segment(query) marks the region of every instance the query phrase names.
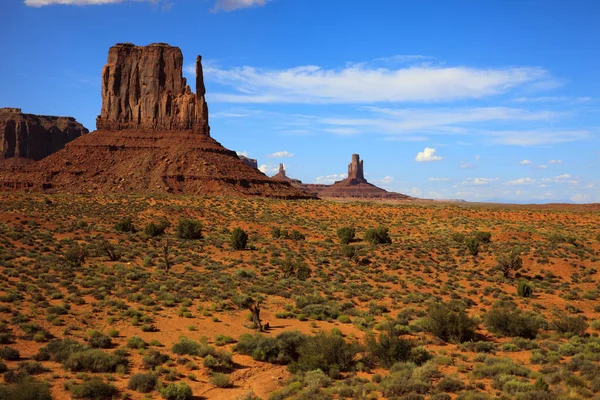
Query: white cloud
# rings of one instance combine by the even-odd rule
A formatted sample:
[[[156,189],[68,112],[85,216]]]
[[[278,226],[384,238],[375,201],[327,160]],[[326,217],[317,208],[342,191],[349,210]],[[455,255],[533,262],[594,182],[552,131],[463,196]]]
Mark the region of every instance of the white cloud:
[[[552,177],[554,178],[545,178],[541,180],[544,182],[549,182],[558,183],[562,184],[567,183],[571,185],[575,185],[579,184],[580,180],[577,178],[567,173]]]
[[[564,102],[569,101],[580,102],[584,102],[592,99],[589,97],[579,97],[575,98],[564,96],[542,96],[538,97],[519,97],[514,99],[513,101],[519,103],[535,103],[558,102]]]
[[[481,157],[478,155],[477,155],[473,158],[477,161],[480,160]]]
[[[476,186],[487,185],[491,182],[500,180],[498,179],[500,178],[469,178],[465,181],[461,182],[461,185]]]
[[[536,166],[535,169],[547,169],[547,166],[545,165],[538,165],[540,166]]]
[[[215,7],[214,5],[213,11],[234,11],[240,9],[252,7],[257,6],[264,6],[269,0],[216,0]]]
[[[240,156],[248,157],[248,152],[246,151],[236,151],[236,153],[239,157]]]
[[[100,5],[120,3],[126,0],[25,0],[25,5],[32,7],[39,7],[53,5]],[[138,1],[154,1],[152,0],[135,0]]]
[[[350,103],[365,104],[377,102],[445,101],[480,98],[504,93],[513,88],[543,80],[551,79],[547,71],[540,68],[516,67],[482,69],[463,67],[455,67],[424,65],[415,65],[392,69],[375,67],[369,63],[354,63],[340,69],[329,69],[313,65],[300,66],[287,69],[263,69],[247,66],[226,69],[215,66],[204,67],[206,77],[233,88],[233,93],[213,93],[210,101],[242,103],[323,103],[332,104]]]
[[[422,195],[422,191],[418,188],[413,188],[415,187],[411,188],[409,192],[411,196],[416,197],[421,197]]]
[[[444,182],[449,181],[449,178],[441,178],[432,177],[428,178],[428,181],[435,182]]]
[[[384,178],[376,180],[374,181],[376,182],[385,185],[394,182],[395,180],[393,177],[389,176],[385,176]]]
[[[418,162],[430,162],[441,161],[443,157],[435,155],[437,149],[433,148],[426,147],[423,152],[418,152],[417,156],[415,157],[415,161]]]
[[[561,160],[550,160],[549,159],[548,164],[562,164],[563,161]]]
[[[524,165],[528,165],[532,163],[530,160],[525,159],[525,160],[520,161],[519,164]]]
[[[474,169],[478,167],[476,165],[471,163],[461,162],[461,164],[459,166],[460,169]]]
[[[330,184],[335,182],[336,181],[342,180],[346,178],[348,174],[333,174],[329,175],[323,176],[318,176],[315,181],[319,184]]]
[[[526,146],[533,146],[566,143],[584,139],[590,136],[590,131],[585,129],[539,129],[537,130],[522,130],[500,131],[487,131],[483,133],[493,137],[492,142],[496,144]]]
[[[272,153],[267,155],[268,158],[290,158],[294,156],[294,154],[285,150],[284,151],[280,151]]]
[[[586,203],[590,201],[590,196],[587,194],[578,193],[570,197],[570,201],[571,200],[576,203]]]
[[[520,178],[518,179],[505,182],[510,185],[526,185],[531,184],[535,182],[535,179],[529,178]]]
[[[271,175],[277,173],[279,170],[279,165],[273,164],[261,164],[258,169],[262,172],[267,175]]]

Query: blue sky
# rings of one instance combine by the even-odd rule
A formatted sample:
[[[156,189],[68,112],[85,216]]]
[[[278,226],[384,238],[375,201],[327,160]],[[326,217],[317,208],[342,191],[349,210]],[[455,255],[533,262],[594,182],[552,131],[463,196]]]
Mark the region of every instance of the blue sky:
[[[162,41],[182,48],[186,61],[186,73],[193,83],[195,55],[203,55],[212,136],[229,148],[256,158],[268,175],[274,174],[279,161],[287,165],[288,175],[306,182],[330,182],[344,176],[352,153],[360,153],[368,180],[387,189],[427,198],[520,202],[600,202],[600,51],[600,1],[594,0],[368,0],[1,0],[0,12],[3,16],[0,39],[0,106],[19,107],[30,113],[74,116],[90,129],[95,129],[95,118],[101,108],[100,75],[110,46],[120,41],[142,45]]]

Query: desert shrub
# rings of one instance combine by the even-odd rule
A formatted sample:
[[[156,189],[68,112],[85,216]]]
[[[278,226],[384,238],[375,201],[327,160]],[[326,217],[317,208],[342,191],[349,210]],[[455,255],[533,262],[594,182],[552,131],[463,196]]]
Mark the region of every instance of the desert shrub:
[[[64,361],[63,365],[68,369],[75,372],[81,371],[94,372],[114,372],[119,365],[126,365],[127,363],[125,358],[114,353],[108,353],[98,349],[88,349],[78,352],[72,353],[67,360]]]
[[[354,239],[355,235],[355,229],[351,227],[342,227],[337,230],[337,235],[339,239],[341,244],[347,245],[348,244]]]
[[[476,231],[474,237],[481,243],[486,243],[486,244],[491,242],[491,232]]]
[[[301,241],[305,240],[306,236],[300,232],[296,230],[292,230],[289,234],[289,238],[294,241]]]
[[[445,377],[437,384],[437,389],[443,392],[447,392],[454,393],[464,390],[465,384],[460,380],[449,377]]]
[[[118,394],[118,389],[114,386],[98,378],[93,378],[78,384],[70,385],[69,389],[74,399],[96,399],[98,400],[111,399]]]
[[[415,346],[414,342],[400,337],[400,332],[393,327],[389,327],[388,329],[380,333],[377,340],[373,334],[368,335],[366,339],[366,349],[368,354],[376,360],[385,368],[389,368],[397,362],[412,361],[421,364],[426,361],[427,357],[422,357],[422,355],[414,352]],[[418,358],[413,356],[419,354]]]
[[[199,343],[184,337],[181,337],[179,342],[174,344],[171,351],[176,354],[181,355],[199,355],[200,347]]]
[[[156,386],[157,382],[157,375],[150,373],[139,373],[131,376],[128,382],[127,389],[134,390],[143,393],[148,393],[154,390]]]
[[[469,237],[464,240],[464,242],[470,255],[475,256],[479,254],[480,245],[481,243],[477,238],[473,237]]]
[[[354,246],[350,245],[343,245],[342,249],[342,253],[344,257],[351,259],[352,258],[356,255],[356,250]]]
[[[138,336],[134,336],[130,338],[129,338],[127,342],[126,347],[132,349],[143,349],[147,347],[147,343],[140,337]]]
[[[483,363],[476,365],[473,373],[478,379],[487,378],[495,378],[504,375],[510,375],[523,377],[527,377],[530,375],[531,371],[523,366],[517,365],[509,358],[503,357],[487,357]]]
[[[6,346],[0,348],[0,359],[2,359],[10,361],[18,360],[20,358],[20,354],[19,351],[11,347]]]
[[[515,248],[508,252],[501,254],[497,256],[497,267],[503,274],[505,278],[509,278],[517,271],[522,268],[523,263],[520,255],[522,250]]]
[[[52,396],[47,383],[43,382],[39,382],[32,379],[26,379],[15,384],[5,385],[0,385],[0,399],[15,400],[52,400]]]
[[[238,227],[232,231],[231,236],[230,243],[232,248],[236,250],[242,250],[246,248],[248,239],[248,234],[242,229]]]
[[[532,297],[533,293],[533,290],[530,284],[524,281],[522,281],[518,284],[517,291],[518,295],[521,297],[527,298]]]
[[[278,227],[272,227],[271,230],[271,237],[274,239],[279,239],[282,235],[281,229]]]
[[[112,344],[112,340],[109,336],[105,335],[98,331],[94,331],[89,332],[88,344],[93,348],[104,348],[102,349],[110,348]]]
[[[62,363],[68,359],[72,353],[83,351],[85,347],[76,341],[69,339],[57,339],[49,342],[46,346],[41,348],[34,358],[39,361],[48,361],[50,360]]]
[[[321,332],[316,335],[308,338],[299,346],[298,350],[299,356],[298,360],[290,365],[290,370],[293,372],[301,371],[305,372],[320,369],[327,374],[335,378],[340,372],[349,371],[354,364],[354,359],[360,348],[356,342],[346,342],[341,335],[334,333],[327,333]]]
[[[67,265],[72,266],[70,267],[76,268],[80,267],[85,262],[87,255],[87,248],[80,246],[77,242],[67,249],[64,255],[64,259]]]
[[[172,383],[167,386],[160,388],[159,392],[162,397],[167,400],[190,400],[193,395],[192,390],[186,383],[182,382],[176,384]]]
[[[150,351],[142,357],[142,363],[144,368],[148,369],[152,369],[163,364],[169,360],[169,356],[161,353],[157,351],[153,350],[154,351]]]
[[[133,224],[132,219],[131,217],[126,217],[126,218],[116,223],[114,229],[120,232],[135,232],[135,228]]]
[[[202,239],[202,225],[199,220],[182,218],[179,221],[176,229],[178,238],[183,239],[193,240]]]
[[[248,334],[241,335],[235,349],[238,353],[252,356],[255,360],[268,362],[278,364],[288,364],[299,359],[299,348],[306,340],[306,336],[297,331],[290,331],[288,332],[283,332],[274,338],[259,334],[252,335]]]
[[[528,312],[524,312],[517,308],[514,303],[504,302],[500,302],[495,304],[488,312],[484,314],[483,319],[487,329],[496,334],[514,337],[516,336],[529,339],[535,338],[542,323],[541,319],[538,315]]]
[[[220,334],[215,337],[215,345],[218,346],[222,346],[228,344],[230,344],[235,342],[235,340],[233,337],[221,334]]]
[[[445,303],[432,303],[429,308],[427,317],[425,321],[424,328],[428,331],[444,341],[464,342],[475,339],[475,330],[476,324],[473,319],[468,316],[464,310],[456,307],[452,307]]]
[[[211,376],[210,380],[211,384],[217,387],[222,388],[227,388],[232,386],[230,378],[230,376],[226,374],[218,373],[216,373]]]
[[[48,371],[41,363],[33,361],[25,361],[18,364],[18,370],[24,371],[25,372],[29,375],[35,375],[47,372]]]
[[[0,374],[1,374],[7,371],[8,369],[7,365],[3,362],[0,361]]]
[[[367,229],[365,233],[364,240],[374,245],[381,244],[388,244],[392,243],[389,233],[388,228],[381,226],[380,227]]]
[[[587,323],[584,317],[580,316],[572,316],[564,315],[556,319],[551,322],[551,327],[561,333],[566,334],[566,333],[579,336],[583,334],[587,328]]]
[[[164,234],[166,230],[170,225],[170,223],[165,219],[161,219],[160,221],[156,222],[151,222],[146,225],[144,229],[144,232],[147,236],[154,237],[160,236]]]

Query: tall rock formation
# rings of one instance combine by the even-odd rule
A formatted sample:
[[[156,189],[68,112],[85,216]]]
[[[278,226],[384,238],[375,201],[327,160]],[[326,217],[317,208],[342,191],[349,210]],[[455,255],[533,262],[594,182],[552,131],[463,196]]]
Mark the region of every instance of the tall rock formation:
[[[280,163],[278,173],[272,176],[271,179],[280,181],[289,182],[296,187],[298,187],[298,185],[302,185],[302,183],[300,180],[291,178],[286,175],[286,171],[284,165],[285,164]],[[303,187],[300,188],[303,189]]]
[[[400,200],[411,199],[411,197],[400,193],[389,192],[370,183],[364,178],[363,163],[358,154],[353,154],[351,163],[348,166],[348,177],[329,186],[323,185],[304,185],[303,189],[320,197],[325,198],[345,198],[368,199],[386,199]]]
[[[348,175],[347,179],[358,182],[366,182],[364,177],[363,166],[363,162],[360,158],[359,154],[353,154],[351,163],[348,166]]]
[[[0,171],[0,187],[9,190],[41,190],[53,192],[117,193],[181,193],[188,194],[249,195],[291,199],[315,198],[310,194],[298,190],[286,182],[273,181],[258,170],[240,160],[234,151],[228,150],[210,136],[201,58],[197,58],[196,94],[192,93],[182,75],[183,59],[180,49],[164,44],[139,47],[129,44],[118,44],[109,50],[108,62],[102,73],[102,109],[97,121],[98,130],[78,138],[56,153],[18,171]]]
[[[39,160],[61,149],[69,142],[88,132],[86,128],[71,117],[46,116],[22,113],[21,109],[15,108],[0,108],[0,159]]]
[[[196,94],[192,92],[183,75],[183,56],[180,49],[166,44],[152,44],[148,46],[139,47],[132,44],[118,44],[110,48],[107,63],[102,70],[102,108],[97,120],[97,130],[106,130],[181,131],[189,130],[206,135],[210,134],[208,119],[208,109],[205,99],[205,89],[200,55],[196,61]]]

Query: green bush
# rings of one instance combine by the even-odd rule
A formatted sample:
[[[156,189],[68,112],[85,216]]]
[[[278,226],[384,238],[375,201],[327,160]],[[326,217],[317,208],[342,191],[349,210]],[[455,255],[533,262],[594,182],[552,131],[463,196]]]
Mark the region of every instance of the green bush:
[[[242,229],[238,227],[232,231],[230,242],[231,246],[234,250],[242,250],[246,248],[248,239],[248,234]]]
[[[252,356],[255,360],[278,364],[288,364],[299,359],[299,347],[306,341],[307,337],[303,334],[297,331],[282,332],[274,338],[260,334],[251,335],[247,334],[241,335],[235,349],[238,353]]]
[[[481,241],[474,237],[469,237],[464,240],[464,242],[470,255],[474,256],[474,257],[478,255],[479,253],[480,245]]]
[[[517,308],[515,303],[501,302],[495,304],[488,312],[484,314],[483,319],[487,329],[496,334],[514,337],[518,336],[523,338],[532,339],[536,337],[539,329],[542,325],[542,321],[538,315],[528,312],[524,312]]]
[[[139,373],[131,376],[128,382],[127,389],[134,390],[143,393],[148,393],[154,390],[156,386],[157,382],[157,375],[150,373]]]
[[[564,334],[567,333],[573,335],[581,336],[585,331],[587,329],[588,325],[584,317],[578,316],[573,316],[563,315],[557,319],[552,321],[551,325],[553,329]]]
[[[502,272],[505,278],[509,278],[517,271],[522,268],[523,263],[520,255],[521,251],[517,247],[508,252],[498,255],[497,260],[497,266]]]
[[[460,380],[449,377],[445,377],[437,384],[437,389],[443,392],[447,392],[454,393],[464,390],[465,384]]]
[[[138,336],[134,336],[130,338],[129,338],[127,342],[126,347],[132,349],[143,349],[147,347],[147,343],[140,337]]]
[[[153,350],[145,354],[142,358],[142,363],[144,368],[148,369],[152,369],[165,363],[170,359],[168,355],[163,354],[157,351]]]
[[[341,372],[349,372],[354,364],[354,360],[360,348],[356,342],[347,343],[341,335],[334,333],[327,333],[321,332],[316,335],[308,338],[299,346],[298,350],[299,356],[298,360],[290,365],[290,370],[293,372],[303,371],[304,372],[320,369],[331,377],[336,377]]]
[[[112,347],[112,340],[109,336],[105,335],[98,331],[95,330],[90,332],[88,340],[88,344],[93,348],[101,348],[106,349]]]
[[[0,359],[2,359],[10,361],[18,360],[20,358],[20,354],[19,351],[13,348],[9,347],[5,346],[7,347],[1,347],[0,350]]]
[[[62,364],[68,369],[75,372],[83,371],[92,372],[115,372],[115,371],[119,365],[126,365],[127,363],[126,359],[114,353],[108,353],[98,349],[89,349],[78,352],[72,353],[66,361]]]
[[[86,348],[76,341],[71,339],[58,339],[49,342],[46,346],[40,349],[38,353],[34,358],[39,361],[47,361],[51,360],[56,362],[63,363],[74,353],[82,351]]]
[[[135,232],[135,228],[133,224],[132,219],[131,217],[128,217],[124,219],[115,224],[115,230],[119,231],[120,232]]]
[[[151,222],[146,225],[144,229],[144,233],[148,236],[153,237],[162,236],[171,224],[166,219],[162,219],[158,222]]]
[[[377,228],[372,228],[368,229],[365,233],[364,240],[374,245],[381,244],[388,244],[392,243],[391,239],[389,235],[388,228],[381,226]]]
[[[111,399],[118,394],[118,389],[111,384],[105,382],[98,378],[92,378],[91,380],[83,382],[80,384],[76,384],[70,385],[69,389],[74,399],[94,399],[98,400]]]
[[[463,342],[472,340],[476,337],[475,332],[476,323],[466,313],[463,309],[458,308],[454,308],[447,304],[443,303],[432,303],[429,308],[427,317],[425,321],[424,328],[428,331],[444,341]]]
[[[491,242],[491,232],[486,232],[478,231],[476,232],[475,233],[475,238],[481,243],[486,243],[486,244]]]
[[[518,284],[517,291],[518,295],[521,297],[527,298],[532,297],[533,293],[533,290],[530,284],[524,281],[522,281]]]
[[[184,337],[181,337],[179,342],[174,344],[171,351],[176,354],[181,355],[199,355],[200,347],[199,343]]]
[[[193,393],[191,389],[186,383],[182,382],[177,384],[171,383],[167,386],[159,389],[159,392],[164,399],[169,400],[188,400],[192,399]]]
[[[366,335],[366,346],[367,354],[375,360],[382,366],[387,369],[396,363],[410,361],[420,364],[426,361],[430,357],[424,357],[420,354],[414,352],[415,346],[414,342],[400,337],[400,333],[393,327],[389,327],[388,329],[380,333],[377,340],[373,334]],[[412,358],[416,353],[420,356]]]
[[[0,385],[0,399],[13,400],[52,400],[52,396],[47,383],[39,382],[32,379],[26,379],[18,383],[9,385]]]
[[[296,230],[292,230],[289,234],[289,238],[294,241],[301,241],[305,240],[306,236],[300,232]]]
[[[219,388],[228,388],[232,386],[229,375],[220,373],[216,373],[211,376],[210,380],[211,384]]]
[[[341,244],[347,245],[348,244],[354,239],[355,235],[355,229],[351,227],[342,227],[337,230],[337,235],[339,239]]]
[[[87,248],[83,247],[76,243],[74,245],[70,246],[67,250],[64,255],[65,262],[71,267],[76,268],[80,267],[85,262],[87,255]]]
[[[199,220],[183,218],[179,220],[177,227],[177,237],[181,239],[185,239],[192,240],[202,239],[202,225]]]

